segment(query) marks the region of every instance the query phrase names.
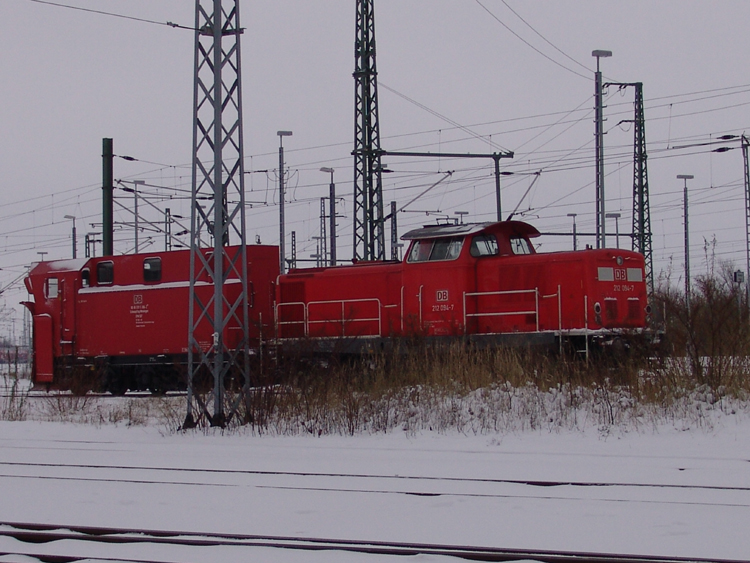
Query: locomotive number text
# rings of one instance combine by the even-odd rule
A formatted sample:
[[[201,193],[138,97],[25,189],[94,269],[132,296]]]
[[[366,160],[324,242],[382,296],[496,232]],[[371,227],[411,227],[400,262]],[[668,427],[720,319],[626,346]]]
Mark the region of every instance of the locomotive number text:
[[[635,289],[635,285],[622,284],[624,285],[615,284],[614,287],[614,291],[620,291],[627,292],[634,291]]]
[[[452,304],[441,304],[439,305],[433,305],[432,308],[432,312],[438,312],[453,311],[454,309],[454,305]]]

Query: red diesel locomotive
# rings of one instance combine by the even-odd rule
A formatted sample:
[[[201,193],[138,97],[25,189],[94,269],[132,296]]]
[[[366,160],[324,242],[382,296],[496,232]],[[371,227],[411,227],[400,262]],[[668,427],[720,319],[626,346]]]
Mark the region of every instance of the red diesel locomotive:
[[[279,279],[276,292],[276,327],[279,340],[307,338],[350,339],[355,347],[371,347],[374,340],[398,336],[453,337],[462,336],[479,343],[531,343],[560,345],[564,339],[579,340],[584,347],[592,336],[600,340],[616,338],[623,329],[644,329],[648,310],[643,256],[632,251],[609,249],[537,254],[530,239],[541,235],[532,225],[518,221],[491,223],[424,227],[405,234],[402,238],[411,242],[403,262],[375,262],[328,268],[294,270]]]
[[[32,373],[35,385],[79,390],[102,389],[119,395],[127,390],[151,390],[155,392],[184,387],[186,383],[185,370],[187,359],[190,250],[43,262],[36,265],[24,282],[34,302],[24,303],[32,313],[34,359]],[[272,335],[273,303],[273,286],[278,274],[278,247],[257,245],[247,247],[250,324],[250,338],[257,344],[263,330]],[[196,282],[196,293],[207,303],[214,289],[207,278]],[[237,344],[238,327],[231,324],[225,330],[224,339],[230,347]],[[225,285],[227,297],[234,301],[241,286],[230,278]],[[211,334],[196,334],[198,341],[211,341]]]
[[[608,249],[536,254],[531,239],[540,235],[532,225],[515,220],[495,223],[431,226],[411,231],[401,238],[411,242],[402,262],[367,262],[335,267],[300,269],[278,276],[278,247],[247,246],[252,329],[256,347],[261,339],[283,349],[303,342],[318,352],[356,353],[383,348],[395,338],[419,336],[434,340],[462,338],[481,344],[539,344],[557,348],[567,341],[582,349],[594,341],[612,342],[625,332],[645,329],[648,310],[643,255],[626,250]],[[27,304],[34,316],[34,380],[37,385],[66,386],[72,380],[119,393],[127,389],[161,390],[185,384],[188,314],[189,251],[170,252],[38,263],[25,282],[34,302]],[[209,281],[199,290],[212,291]]]

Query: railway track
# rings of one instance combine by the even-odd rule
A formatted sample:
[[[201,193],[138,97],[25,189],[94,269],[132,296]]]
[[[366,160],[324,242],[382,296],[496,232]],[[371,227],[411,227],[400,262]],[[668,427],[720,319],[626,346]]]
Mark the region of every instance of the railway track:
[[[174,467],[159,467],[128,465],[80,464],[0,461],[0,467],[23,467],[102,470],[143,471],[162,473],[169,472],[195,474],[266,476],[326,478],[343,478],[359,480],[375,479],[389,481],[444,482],[522,485],[541,488],[570,487],[587,489],[625,487],[640,488],[729,491],[750,492],[750,487],[730,486],[624,482],[557,480],[536,480],[431,476],[389,475],[370,473],[347,473],[282,471],[239,469]]]
[[[491,547],[367,541],[344,539],[206,533],[165,530],[129,529],[12,522],[0,522],[0,538],[16,540],[15,549],[10,549],[0,542],[0,556],[22,556],[35,558],[45,563],[72,563],[93,557],[91,553],[101,553],[104,547],[112,556],[93,556],[98,561],[133,561],[139,563],[159,563],[176,560],[169,553],[169,548],[234,548],[239,555],[245,551],[249,557],[254,550],[261,548],[276,550],[293,550],[313,552],[332,551],[387,556],[440,556],[480,562],[498,562],[528,560],[546,563],[740,563],[740,560],[724,559],[673,557],[643,555],[495,548]],[[122,553],[126,547],[135,549],[140,555],[123,559]]]

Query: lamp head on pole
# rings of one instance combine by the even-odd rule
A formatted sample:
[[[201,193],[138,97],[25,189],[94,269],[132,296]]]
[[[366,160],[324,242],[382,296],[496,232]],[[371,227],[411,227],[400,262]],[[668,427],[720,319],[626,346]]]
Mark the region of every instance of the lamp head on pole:
[[[686,174],[680,174],[676,176],[677,179],[681,179],[685,180],[694,179],[694,175]]]
[[[606,50],[593,50],[592,52],[592,56],[597,58],[597,74],[599,71],[599,62],[600,58],[607,58],[612,56],[612,51]]]
[[[281,146],[283,141],[283,137],[289,137],[293,135],[293,131],[280,130],[276,132],[279,137],[280,145]]]

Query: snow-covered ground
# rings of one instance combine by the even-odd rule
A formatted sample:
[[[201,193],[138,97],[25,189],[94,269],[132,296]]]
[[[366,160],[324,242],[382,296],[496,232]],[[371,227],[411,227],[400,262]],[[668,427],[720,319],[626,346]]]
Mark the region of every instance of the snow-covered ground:
[[[710,424],[698,427],[677,423],[628,431],[617,429],[550,430],[480,435],[423,433],[312,437],[257,436],[244,432],[199,431],[176,435],[156,426],[94,425],[30,421],[0,423],[0,521],[300,537],[443,544],[749,560],[750,554],[750,421],[745,412],[713,412]],[[257,550],[258,561],[382,561],[386,556]],[[217,553],[195,549],[191,554],[175,550],[171,560],[210,561]],[[97,557],[144,558],[143,551],[120,552],[115,545]],[[0,552],[32,549],[12,539],[0,539]],[[421,563],[443,558],[419,557]],[[222,560],[233,560],[231,553],[222,553]]]

